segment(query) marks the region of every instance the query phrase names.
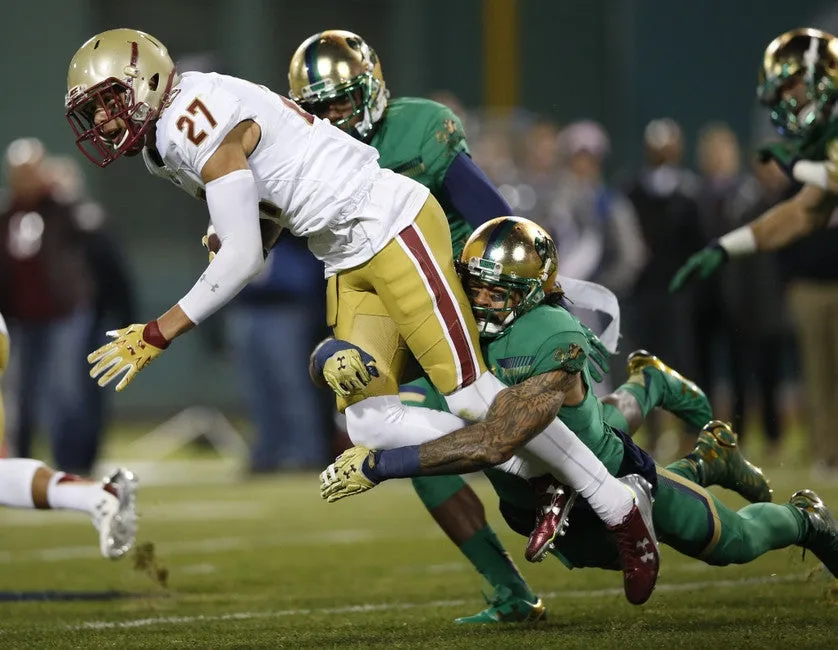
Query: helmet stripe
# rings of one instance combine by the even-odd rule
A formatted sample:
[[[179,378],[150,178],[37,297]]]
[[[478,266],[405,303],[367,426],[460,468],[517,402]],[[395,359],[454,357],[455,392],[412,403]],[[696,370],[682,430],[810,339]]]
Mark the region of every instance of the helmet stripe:
[[[316,64],[320,41],[320,34],[318,34],[317,38],[314,39],[306,50],[305,55],[305,61],[309,84],[312,84],[320,80],[320,76]]]
[[[511,232],[511,231],[516,224],[516,222],[510,219],[507,219],[500,223],[493,231],[488,238],[484,251],[484,259],[488,259],[486,256],[494,247],[505,239]]]

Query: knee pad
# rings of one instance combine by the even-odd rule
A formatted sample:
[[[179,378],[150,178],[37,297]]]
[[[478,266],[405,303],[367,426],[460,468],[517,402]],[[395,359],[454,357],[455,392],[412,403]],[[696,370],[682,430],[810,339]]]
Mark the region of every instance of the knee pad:
[[[347,434],[354,445],[360,445],[373,449],[385,449],[400,446],[387,433],[397,431],[396,423],[403,406],[397,396],[380,396],[367,398],[359,402],[347,406],[344,412]]]

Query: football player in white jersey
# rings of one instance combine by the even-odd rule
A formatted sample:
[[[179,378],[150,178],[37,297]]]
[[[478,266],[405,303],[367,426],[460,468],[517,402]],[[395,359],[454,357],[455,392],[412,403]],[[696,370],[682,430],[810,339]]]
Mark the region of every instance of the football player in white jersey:
[[[68,509],[86,513],[92,517],[93,524],[99,532],[101,553],[105,558],[118,559],[126,554],[133,545],[136,533],[135,496],[136,481],[132,473],[125,469],[120,469],[102,481],[92,481],[73,475],[53,470],[39,460],[19,458],[0,458],[0,506],[34,509]],[[0,379],[9,360],[10,343],[5,322],[0,313]],[[0,395],[0,444],[3,439],[5,423],[2,395]]]
[[[452,412],[472,421],[485,418],[496,395],[506,387],[484,367],[476,324],[454,266],[450,235],[444,211],[423,185],[379,166],[377,151],[266,88],[238,78],[213,73],[177,72],[165,46],[145,32],[117,28],[91,37],[75,54],[69,66],[66,114],[82,152],[102,168],[123,155],[143,154],[148,169],[206,201],[219,243],[218,252],[190,291],[168,311],[149,323],[131,325],[111,333],[114,340],[90,355],[91,375],[103,386],[120,377],[116,390],[121,390],[178,337],[230,301],[263,267],[263,250],[271,245],[282,228],[307,239],[311,252],[324,263],[327,279],[327,315],[336,337],[315,354],[315,369],[343,396],[348,432],[354,443],[374,448],[418,444],[460,428],[461,420],[448,414],[402,405],[397,388],[410,353],[445,397]],[[503,468],[520,475],[549,470],[588,501],[607,523],[614,525],[640,517],[634,494],[608,473],[605,467],[558,418],[525,447],[543,466],[513,458]],[[260,219],[273,222],[275,228],[260,228]]]

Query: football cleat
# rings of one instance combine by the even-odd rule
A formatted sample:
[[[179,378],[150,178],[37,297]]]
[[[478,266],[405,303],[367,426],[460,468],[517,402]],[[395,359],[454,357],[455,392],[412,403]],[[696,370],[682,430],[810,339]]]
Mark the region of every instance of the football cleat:
[[[549,474],[529,480],[537,493],[538,502],[535,526],[529,537],[525,552],[526,559],[531,562],[539,562],[543,560],[549,550],[553,548],[556,537],[564,535],[569,523],[569,514],[577,496],[576,492],[558,483]]]
[[[698,437],[695,448],[686,458],[696,463],[701,486],[718,485],[726,489],[733,490],[752,503],[771,501],[773,492],[761,469],[755,466],[744,457],[738,444],[738,437],[729,423],[713,420],[704,425]]]
[[[100,534],[100,551],[104,558],[118,559],[124,556],[133,546],[137,530],[137,521],[135,509],[135,495],[137,480],[132,472],[121,467],[111,475],[103,479],[103,496],[100,502],[94,507],[93,522]]]
[[[812,552],[823,564],[833,577],[838,578],[838,523],[817,494],[811,490],[805,489],[794,493],[788,502],[803,512],[808,521],[808,530],[803,540],[798,544],[805,549]]]
[[[514,596],[508,587],[500,586],[491,597],[484,596],[489,607],[471,616],[463,617],[455,619],[455,624],[479,624],[536,622],[546,620],[547,612],[546,607],[540,598],[533,603],[523,598]]]
[[[607,527],[616,537],[620,563],[624,578],[624,589],[627,600],[632,604],[639,605],[646,602],[654,590],[659,572],[660,560],[659,550],[652,519],[652,503],[651,486],[648,481],[635,473],[619,479],[634,493],[634,506],[621,524]]]
[[[705,394],[696,384],[668,366],[655,356],[642,348],[629,354],[627,362],[627,370],[629,377],[650,371],[661,373],[665,381],[665,389],[660,406],[683,420],[689,425],[699,428],[712,419],[712,410],[709,402]]]

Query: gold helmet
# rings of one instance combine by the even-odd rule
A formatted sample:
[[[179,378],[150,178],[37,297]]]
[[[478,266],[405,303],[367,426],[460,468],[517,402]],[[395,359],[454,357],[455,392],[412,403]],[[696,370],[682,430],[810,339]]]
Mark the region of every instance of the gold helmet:
[[[169,99],[170,92],[177,78],[174,64],[165,47],[153,37],[143,32],[131,29],[114,29],[97,34],[84,43],[72,58],[69,67],[65,102],[66,116],[76,136],[77,147],[95,164],[104,167],[123,154],[134,155],[142,149],[146,133]],[[118,127],[115,135],[106,133],[107,124]]]
[[[348,101],[352,111],[348,115],[332,123],[363,140],[370,136],[376,124],[382,117],[386,108],[389,94],[386,88],[379,59],[374,50],[359,36],[351,32],[342,30],[327,30],[313,35],[305,40],[297,49],[292,57],[289,68],[289,97],[310,113],[323,117],[332,103]]]
[[[498,287],[505,291],[503,307],[484,307],[471,304],[482,337],[497,337],[519,316],[542,302],[547,295],[555,292],[555,282],[558,271],[558,254],[553,240],[545,230],[530,220],[514,216],[505,216],[490,220],[475,230],[466,242],[457,265],[461,277],[468,291],[470,284],[475,283]]]
[[[802,28],[785,32],[773,40],[766,48],[759,74],[758,99],[771,109],[771,121],[782,135],[797,137],[805,135],[826,121],[838,95],[838,40],[832,35],[820,30],[811,28]],[[802,84],[802,92],[797,98],[785,92],[798,82]]]

